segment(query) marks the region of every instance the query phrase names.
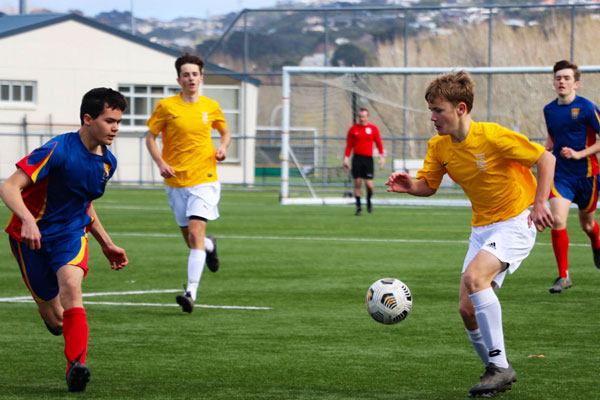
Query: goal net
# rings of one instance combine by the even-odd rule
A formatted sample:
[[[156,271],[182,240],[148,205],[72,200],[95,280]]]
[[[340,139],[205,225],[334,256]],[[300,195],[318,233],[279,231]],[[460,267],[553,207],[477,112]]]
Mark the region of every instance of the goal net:
[[[348,129],[356,121],[358,109],[363,108],[369,109],[369,122],[378,126],[383,143],[386,158],[384,167],[377,167],[378,153],[374,147],[375,173],[375,190],[374,203],[404,203],[418,200],[386,193],[385,183],[391,172],[403,170],[415,176],[426,153],[428,140],[435,134],[423,93],[430,81],[439,75],[454,70],[465,70],[471,73],[475,84],[475,101],[472,115],[474,120],[494,122],[524,134],[533,141],[543,143],[547,134],[542,110],[544,106],[556,97],[552,84],[552,67],[404,68],[332,67],[284,67],[282,82],[281,178],[280,196],[282,204],[345,204],[353,202],[353,182],[348,171],[342,167]],[[582,66],[584,83],[578,93],[598,103],[593,89],[600,83],[600,66]],[[465,203],[461,190],[446,176],[439,192],[447,194],[446,199],[434,200],[443,204],[453,204],[452,197],[460,194],[459,204]]]

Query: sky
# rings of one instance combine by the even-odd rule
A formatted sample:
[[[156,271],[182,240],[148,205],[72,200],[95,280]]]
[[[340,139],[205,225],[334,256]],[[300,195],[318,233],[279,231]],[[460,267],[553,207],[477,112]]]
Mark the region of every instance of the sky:
[[[209,16],[222,15],[231,12],[238,12],[245,8],[249,9],[275,6],[276,0],[26,0],[27,9],[45,8],[57,12],[66,12],[71,9],[76,9],[82,11],[86,17],[92,17],[102,12],[115,10],[122,11],[130,11],[133,4],[133,12],[136,17],[143,18],[157,18],[161,20],[170,20],[180,17],[194,17],[205,18]],[[0,11],[9,14],[17,14],[19,10],[20,0],[0,0]]]

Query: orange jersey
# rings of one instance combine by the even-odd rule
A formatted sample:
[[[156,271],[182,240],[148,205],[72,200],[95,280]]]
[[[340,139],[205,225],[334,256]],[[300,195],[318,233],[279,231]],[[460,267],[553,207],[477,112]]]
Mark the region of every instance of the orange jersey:
[[[425,178],[430,188],[437,190],[446,172],[461,187],[471,202],[473,213],[471,224],[476,227],[506,220],[518,215],[533,203],[538,185],[530,169],[534,165],[545,150],[543,146],[531,142],[525,136],[493,123],[480,123],[472,122],[466,139],[459,143],[453,142],[450,135],[437,135],[428,141],[428,150],[423,167],[417,174],[418,179]]]
[[[180,94],[161,100],[157,105],[147,124],[151,133],[155,135],[162,134],[162,156],[165,162],[175,169],[175,177],[165,179],[165,183],[171,187],[189,187],[204,183],[217,181],[215,149],[211,139],[211,129],[226,129],[226,123],[218,102],[201,95],[197,103],[185,103]]]

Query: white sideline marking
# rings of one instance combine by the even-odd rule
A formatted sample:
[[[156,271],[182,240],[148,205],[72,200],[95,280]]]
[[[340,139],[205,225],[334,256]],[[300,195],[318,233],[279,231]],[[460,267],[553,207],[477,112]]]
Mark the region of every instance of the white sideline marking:
[[[129,291],[123,292],[109,292],[91,293],[83,294],[83,297],[91,297],[115,295],[134,295],[160,293],[174,293],[181,292],[181,289],[168,289],[164,290]],[[99,305],[126,306],[164,307],[181,307],[177,304],[148,303],[126,302],[115,302],[93,301],[84,301],[84,304]],[[225,309],[252,310],[271,310],[274,308],[268,307],[246,306],[209,305],[203,304],[195,304],[194,308]],[[34,300],[29,296],[20,296],[16,297],[0,298],[0,302],[9,303],[34,303]]]
[[[400,243],[427,243],[450,244],[468,244],[468,240],[441,240],[419,239],[388,239],[366,238],[350,238],[328,237],[315,237],[293,236],[286,237],[274,236],[256,236],[234,235],[219,235],[218,238],[231,239],[256,240],[287,240],[310,241],[330,241],[353,242],[377,242]],[[147,237],[160,237],[179,238],[182,236],[178,234],[149,233],[127,232],[119,233],[111,232],[111,236]],[[576,247],[584,247],[591,246],[588,244],[570,243],[569,246]],[[536,242],[536,245],[547,246],[551,246],[551,243],[546,243]]]

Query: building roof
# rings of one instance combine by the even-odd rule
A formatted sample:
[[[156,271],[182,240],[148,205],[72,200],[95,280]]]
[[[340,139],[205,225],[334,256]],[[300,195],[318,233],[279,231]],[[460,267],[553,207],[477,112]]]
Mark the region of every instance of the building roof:
[[[179,50],[173,49],[147,40],[142,38],[98,22],[89,18],[83,17],[76,14],[37,14],[15,15],[0,15],[0,39],[41,28],[66,21],[72,20],[117,36],[121,38],[166,54],[174,57],[178,57],[182,54]],[[216,73],[220,72],[233,78],[251,83],[257,86],[260,85],[260,81],[256,79],[219,66],[208,62],[205,65],[206,70]]]

